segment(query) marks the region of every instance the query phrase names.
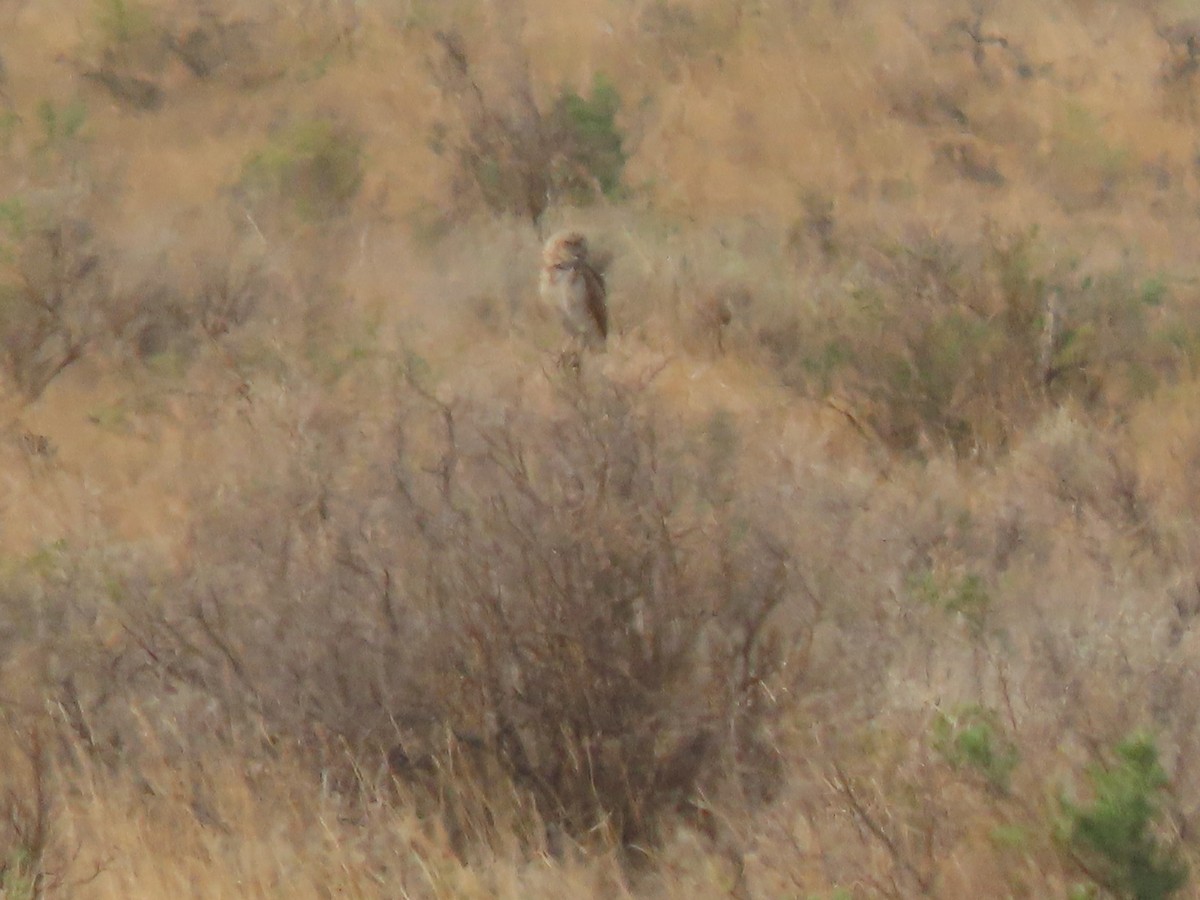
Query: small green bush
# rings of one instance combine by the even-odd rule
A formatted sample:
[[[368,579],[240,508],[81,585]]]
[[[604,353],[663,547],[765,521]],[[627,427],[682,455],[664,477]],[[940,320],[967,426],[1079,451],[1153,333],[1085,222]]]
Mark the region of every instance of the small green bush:
[[[597,74],[589,96],[585,97],[572,90],[564,90],[556,100],[553,120],[563,152],[556,178],[563,193],[576,203],[585,203],[594,198],[597,186],[602,195],[611,198],[618,194],[626,158],[623,147],[623,137],[616,123],[616,117],[620,107],[620,97],[613,83],[602,74]]]
[[[11,110],[0,112],[0,152],[8,153],[12,146],[12,139],[21,120],[20,116],[15,112]]]
[[[24,235],[26,227],[26,211],[20,198],[15,197],[0,201],[0,265],[12,264],[15,260],[15,247]],[[4,279],[0,275],[0,283]]]
[[[983,580],[979,575],[970,573],[957,580],[950,580],[939,576],[931,570],[910,579],[910,593],[918,601],[962,617],[972,634],[978,636],[982,634],[991,605],[992,599]]]
[[[1065,818],[1061,826],[1063,839],[1069,851],[1090,878],[1119,897],[1135,900],[1157,900],[1168,897],[1184,886],[1188,871],[1175,846],[1163,847],[1152,829],[1160,811],[1159,797],[1168,779],[1158,760],[1158,752],[1153,738],[1147,735],[1135,735],[1117,745],[1115,763],[1095,766],[1088,773],[1093,798],[1090,804],[1080,805],[1064,798],[1060,801]]]
[[[78,137],[87,118],[87,109],[81,100],[75,100],[60,108],[48,100],[42,100],[37,106],[37,115],[43,131],[41,147],[45,151],[58,150]]]
[[[988,235],[977,245],[961,245],[933,236],[880,247],[883,256],[877,272],[852,284],[852,296],[819,325],[816,336],[823,344],[848,347],[838,381],[864,398],[871,426],[892,448],[914,451],[927,442],[952,446],[961,455],[999,451],[1008,445],[1014,432],[1037,412],[1040,400],[1038,359],[1047,286],[1034,261],[1034,232],[998,237]]]
[[[1129,265],[1078,279],[1070,262],[1055,262],[1040,244],[1037,228],[1004,235],[985,229],[977,240],[959,243],[938,234],[879,244],[875,262],[852,269],[839,293],[807,306],[797,301],[775,320],[758,325],[757,336],[783,384],[817,395],[847,397],[874,434],[893,449],[921,454],[926,447],[949,447],[963,457],[994,456],[1007,451],[1016,435],[1052,407],[1071,400],[1090,410],[1118,413],[1184,374],[1200,370],[1200,312],[1189,302],[1174,302],[1172,281],[1161,273],[1148,276]]]
[[[332,218],[345,212],[361,187],[363,175],[363,145],[361,137],[345,127],[328,119],[315,119],[296,123],[273,136],[266,148],[246,161],[240,185],[252,198],[289,206],[303,221],[320,221]]]
[[[437,72],[438,85],[453,115],[434,124],[429,143],[435,153],[450,155],[455,161],[453,193],[463,198],[473,198],[491,211],[526,216],[536,225],[552,202],[588,203],[602,196],[618,197],[625,163],[624,137],[616,122],[621,103],[617,88],[603,74],[596,77],[587,96],[569,88],[561,90],[546,106],[536,101],[537,92],[526,59],[509,81],[497,82],[480,75],[465,39],[458,32],[447,31],[436,34],[443,53]]]
[[[98,0],[95,5],[94,20],[108,46],[126,47],[145,39],[150,35],[153,25],[150,15],[140,4],[122,0]]]
[[[1051,134],[1051,149],[1047,159],[1050,192],[1068,212],[1094,207],[1111,199],[1116,188],[1128,177],[1131,170],[1131,154],[1127,148],[1111,142],[1105,133],[1100,117],[1083,105],[1073,101],[1064,107],[1056,118]]]
[[[970,704],[950,713],[939,712],[933,724],[933,746],[952,767],[973,769],[984,777],[989,788],[1001,794],[1008,794],[1012,773],[1019,760],[1018,748],[1002,732],[998,717],[993,711],[976,704]]]

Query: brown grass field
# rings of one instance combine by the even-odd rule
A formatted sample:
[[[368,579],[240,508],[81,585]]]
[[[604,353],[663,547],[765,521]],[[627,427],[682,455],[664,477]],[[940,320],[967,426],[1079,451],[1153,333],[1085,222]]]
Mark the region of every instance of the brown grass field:
[[[0,0],[0,898],[353,897],[1200,898],[1200,3],[1175,0]],[[541,241],[568,226],[609,257],[607,349],[581,353],[537,298]]]

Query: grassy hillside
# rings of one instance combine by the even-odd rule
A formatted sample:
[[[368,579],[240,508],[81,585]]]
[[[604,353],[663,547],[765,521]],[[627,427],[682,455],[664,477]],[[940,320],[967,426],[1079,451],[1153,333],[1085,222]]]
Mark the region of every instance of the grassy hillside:
[[[1200,7],[1188,0],[1011,2],[398,0],[11,0],[0,7],[0,897],[612,897],[1200,897],[1199,644],[1200,282]],[[609,255],[610,344],[572,364],[557,320],[536,299],[540,243],[560,227],[578,228]]]

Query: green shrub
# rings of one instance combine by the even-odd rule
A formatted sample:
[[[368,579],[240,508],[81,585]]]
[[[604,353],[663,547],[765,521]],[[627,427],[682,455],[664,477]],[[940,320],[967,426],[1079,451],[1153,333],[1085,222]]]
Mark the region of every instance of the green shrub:
[[[153,23],[149,13],[139,4],[121,0],[98,0],[95,5],[94,19],[107,45],[119,47],[127,47],[147,38],[152,31]]]
[[[898,449],[915,450],[927,441],[949,445],[962,455],[1003,450],[1019,427],[1035,415],[1040,404],[1038,358],[1047,285],[1034,264],[1035,232],[1023,232],[999,238],[988,236],[978,245],[961,245],[933,236],[880,248],[886,259],[875,274],[853,285],[853,300],[832,313],[820,340],[845,342],[849,362],[840,378],[865,399],[871,426],[888,444]]]
[[[0,202],[0,265],[12,264],[15,260],[15,247],[24,235],[26,227],[26,211],[20,198],[14,197]],[[0,276],[0,284],[5,279]]]
[[[601,196],[618,196],[625,162],[624,138],[616,122],[621,100],[615,86],[604,76],[598,74],[587,97],[571,89],[562,89],[546,108],[535,100],[537,93],[526,59],[506,82],[480,76],[463,36],[451,31],[436,34],[444,55],[437,70],[438,86],[454,115],[434,125],[429,144],[435,153],[452,155],[456,163],[454,193],[460,197],[473,197],[491,211],[526,216],[536,224],[548,206],[555,202],[587,203]]]
[[[978,575],[971,573],[964,575],[961,579],[953,580],[941,577],[931,570],[910,579],[910,591],[913,597],[923,603],[962,617],[972,634],[978,636],[982,634],[992,600],[983,579]]]
[[[75,100],[65,105],[61,109],[48,100],[42,100],[37,106],[37,116],[42,128],[43,138],[41,146],[43,150],[61,150],[63,146],[77,138],[86,121],[87,113],[86,107],[81,100]]]
[[[345,127],[327,119],[314,119],[293,124],[272,137],[266,148],[246,162],[240,184],[252,198],[286,206],[304,221],[326,220],[345,212],[361,187],[363,175],[363,145],[361,137]]]
[[[1111,199],[1115,190],[1131,171],[1131,155],[1128,149],[1111,142],[1105,134],[1101,119],[1089,109],[1073,100],[1064,107],[1056,118],[1051,134],[1051,148],[1047,158],[1049,188],[1052,194],[1067,211],[1074,211],[1095,206]]]
[[[936,235],[880,245],[875,259],[850,271],[841,294],[808,306],[793,303],[779,321],[760,324],[756,333],[784,384],[815,394],[848,397],[864,423],[891,448],[916,453],[927,447],[949,446],[962,456],[1003,454],[1017,434],[1053,406],[1074,400],[1085,409],[1116,413],[1185,373],[1200,369],[1200,311],[1187,302],[1172,302],[1172,282],[1163,274],[1144,275],[1129,265],[1083,278],[1072,278],[1071,264],[1049,264],[1035,228],[1002,235],[985,230],[978,240],[960,243]]]
[[[619,94],[611,81],[602,74],[597,74],[588,97],[584,97],[570,89],[561,92],[555,104],[553,120],[563,152],[559,154],[561,161],[555,175],[560,190],[575,203],[584,203],[595,197],[596,186],[604,196],[613,197],[618,193],[626,158],[623,147],[623,137],[615,122],[620,106]]]
[[[15,112],[11,110],[0,112],[0,152],[8,153],[11,148],[13,137],[21,120],[20,116]]]
[[[969,768],[981,773],[990,789],[1003,794],[1008,794],[1012,773],[1020,758],[1015,744],[1002,733],[998,717],[993,711],[972,703],[951,713],[939,712],[933,724],[933,746],[949,764],[956,768]]]
[[[1069,851],[1090,878],[1119,897],[1135,900],[1156,900],[1170,896],[1184,886],[1188,872],[1175,846],[1163,847],[1152,829],[1160,811],[1159,797],[1168,780],[1158,761],[1158,752],[1153,738],[1147,735],[1135,735],[1117,745],[1115,763],[1095,766],[1088,773],[1093,798],[1090,804],[1080,805],[1064,798],[1061,803],[1065,819],[1061,826],[1063,839]]]

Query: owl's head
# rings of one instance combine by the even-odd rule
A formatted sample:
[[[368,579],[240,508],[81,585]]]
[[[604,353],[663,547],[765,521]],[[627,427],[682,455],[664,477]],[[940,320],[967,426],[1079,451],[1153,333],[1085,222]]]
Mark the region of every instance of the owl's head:
[[[588,253],[586,237],[577,231],[564,231],[556,234],[547,241],[543,250],[543,263],[549,268],[568,268],[586,261]]]

